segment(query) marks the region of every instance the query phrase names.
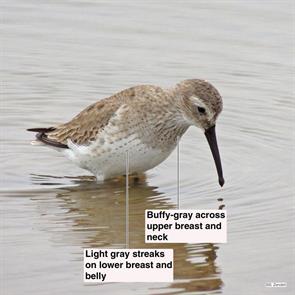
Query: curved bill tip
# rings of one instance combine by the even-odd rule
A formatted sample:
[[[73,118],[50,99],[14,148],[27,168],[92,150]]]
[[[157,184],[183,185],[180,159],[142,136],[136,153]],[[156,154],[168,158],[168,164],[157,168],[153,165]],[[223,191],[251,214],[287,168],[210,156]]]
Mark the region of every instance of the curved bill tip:
[[[221,187],[224,185],[225,181],[224,181],[222,168],[220,156],[217,142],[215,130],[215,126],[216,125],[212,126],[205,131],[205,135],[209,144],[215,163],[216,169],[217,169],[218,179],[219,183]]]
[[[225,182],[223,177],[221,178],[219,178],[219,183],[222,188]]]

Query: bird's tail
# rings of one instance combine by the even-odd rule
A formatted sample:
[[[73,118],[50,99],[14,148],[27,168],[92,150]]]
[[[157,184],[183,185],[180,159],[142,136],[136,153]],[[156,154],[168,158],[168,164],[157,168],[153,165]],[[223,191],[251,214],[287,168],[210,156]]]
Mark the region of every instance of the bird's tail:
[[[37,132],[36,137],[37,140],[32,141],[31,144],[34,145],[47,145],[60,148],[68,148],[68,146],[64,144],[53,140],[47,137],[47,133],[49,133],[55,130],[54,126],[49,128],[31,128],[26,130],[32,132]]]

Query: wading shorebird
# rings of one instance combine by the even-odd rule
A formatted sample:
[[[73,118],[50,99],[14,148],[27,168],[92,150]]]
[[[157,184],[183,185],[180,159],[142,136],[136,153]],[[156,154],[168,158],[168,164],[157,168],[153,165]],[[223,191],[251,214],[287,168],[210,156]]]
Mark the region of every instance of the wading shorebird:
[[[27,129],[36,133],[36,140],[31,144],[42,144],[53,148],[61,152],[78,166],[92,172],[98,180],[102,180],[126,174],[125,164],[126,154],[128,150],[130,160],[129,165],[129,174],[144,172],[158,165],[167,158],[176,146],[177,142],[191,125],[201,128],[204,132],[210,147],[216,166],[220,185],[223,186],[224,182],[220,157],[215,132],[216,119],[222,110],[222,99],[216,88],[206,81],[197,79],[181,81],[173,88],[167,90],[151,85],[140,85],[126,89],[110,97],[101,100],[89,106],[68,122],[55,127]]]

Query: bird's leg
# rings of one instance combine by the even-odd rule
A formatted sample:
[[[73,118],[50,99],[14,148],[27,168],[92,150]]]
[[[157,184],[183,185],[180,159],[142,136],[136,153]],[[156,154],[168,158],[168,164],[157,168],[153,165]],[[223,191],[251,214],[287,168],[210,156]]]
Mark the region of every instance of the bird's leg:
[[[131,179],[133,180],[134,185],[138,185],[144,183],[145,183],[146,179],[146,175],[144,173],[138,174],[140,173],[135,173],[131,175]]]

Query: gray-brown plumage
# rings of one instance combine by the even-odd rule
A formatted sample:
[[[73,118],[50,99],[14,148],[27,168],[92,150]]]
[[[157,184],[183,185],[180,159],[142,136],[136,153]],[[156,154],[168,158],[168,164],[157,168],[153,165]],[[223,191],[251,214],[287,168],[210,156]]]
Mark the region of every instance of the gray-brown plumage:
[[[217,90],[209,83],[203,80],[192,79],[183,81],[171,89],[167,90],[151,85],[140,85],[122,91],[110,97],[101,100],[89,106],[68,122],[48,129],[29,129],[37,132],[37,139],[48,145],[56,147],[69,149],[66,155],[80,166],[91,171],[96,175],[103,174],[103,178],[116,175],[124,172],[121,166],[117,169],[96,167],[94,165],[114,165],[114,163],[103,158],[102,154],[107,154],[111,157],[122,159],[128,149],[132,150],[135,154],[134,158],[144,163],[133,164],[135,172],[145,171],[160,163],[169,155],[176,145],[177,139],[181,137],[190,125],[196,125],[205,131],[213,128],[218,115],[222,109],[222,100]],[[89,158],[85,157],[88,152]],[[94,164],[89,162],[98,162]],[[83,148],[83,151],[79,147]]]

